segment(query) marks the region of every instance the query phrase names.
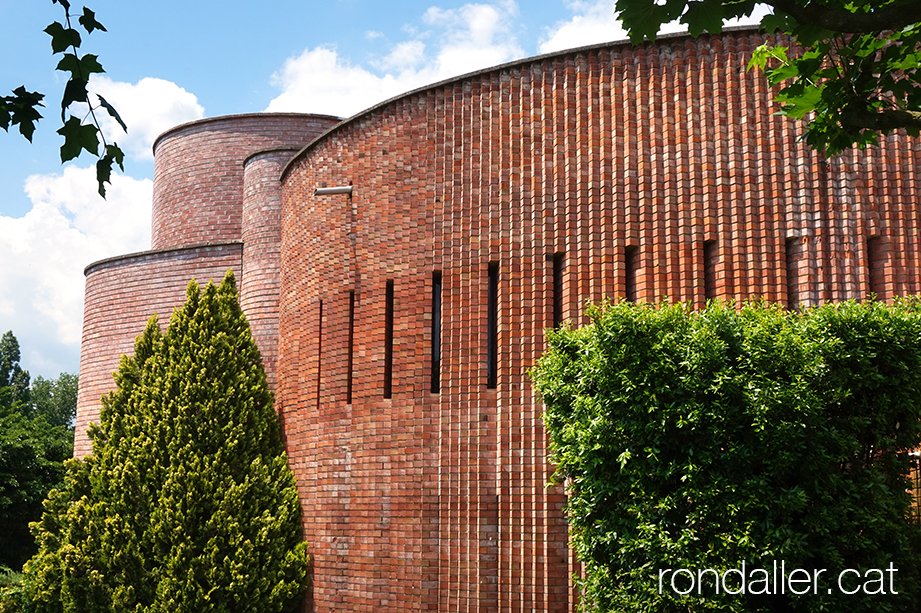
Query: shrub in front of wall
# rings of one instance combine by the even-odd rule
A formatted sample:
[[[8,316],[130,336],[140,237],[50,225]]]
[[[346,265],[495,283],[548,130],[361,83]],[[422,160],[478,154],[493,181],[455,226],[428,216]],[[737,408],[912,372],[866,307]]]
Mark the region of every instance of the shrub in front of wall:
[[[766,304],[749,304],[740,309],[714,302],[698,313],[680,305],[636,305],[625,302],[592,307],[590,326],[549,332],[549,349],[531,374],[546,405],[545,421],[556,479],[567,484],[570,495],[567,510],[575,551],[586,567],[580,582],[584,611],[808,611],[890,612],[919,610],[921,531],[909,518],[908,452],[921,444],[921,307],[913,299],[890,306],[875,302],[829,305],[794,314]]]
[[[307,553],[300,536],[300,508],[293,475],[289,469],[260,356],[238,303],[234,278],[229,272],[220,287],[190,284],[185,305],[174,313],[162,337],[154,317],[136,343],[134,357],[124,357],[116,377],[117,389],[102,399],[101,424],[90,432],[94,452],[84,460],[70,460],[64,489],[50,493],[42,520],[32,526],[40,551],[27,564],[22,589],[0,608],[31,613],[142,611],[152,613],[252,612],[271,613],[294,609],[306,585]]]

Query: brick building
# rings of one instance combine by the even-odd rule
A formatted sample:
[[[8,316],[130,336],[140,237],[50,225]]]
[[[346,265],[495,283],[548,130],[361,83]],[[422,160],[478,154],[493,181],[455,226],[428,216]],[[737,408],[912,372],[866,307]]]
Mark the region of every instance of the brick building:
[[[308,115],[246,115],[203,120],[171,129],[156,144],[152,251],[97,262],[88,266],[76,454],[90,452],[83,428],[98,416],[99,395],[113,386],[110,375],[153,311],[165,316],[182,301],[188,279],[219,279],[229,267],[237,272],[243,304],[267,363],[292,468],[297,476],[313,567],[307,611],[570,611],[574,597],[568,578],[577,566],[568,549],[562,490],[549,487],[540,407],[526,373],[544,349],[543,329],[565,319],[581,324],[583,301],[619,296],[634,300],[667,298],[701,305],[709,298],[763,297],[792,307],[877,294],[883,298],[918,292],[921,141],[892,136],[879,147],[824,160],[797,140],[804,126],[775,115],[763,75],[745,69],[751,53],[766,37],[749,29],[716,36],[662,38],[652,45],[607,44],[528,59],[432,85],[380,104],[347,120]]]

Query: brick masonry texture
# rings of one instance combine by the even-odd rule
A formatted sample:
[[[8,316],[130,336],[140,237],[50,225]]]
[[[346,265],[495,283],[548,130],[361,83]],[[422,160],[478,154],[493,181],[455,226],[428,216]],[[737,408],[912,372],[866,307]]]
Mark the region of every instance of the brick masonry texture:
[[[886,299],[919,291],[919,141],[893,136],[876,147],[825,160],[798,141],[804,126],[776,115],[764,76],[745,67],[764,35],[740,29],[719,36],[667,37],[647,45],[610,44],[554,54],[490,69],[408,93],[346,120],[311,143],[257,144],[230,166],[241,178],[236,188],[218,181],[225,165],[198,161],[221,157],[219,142],[193,145],[195,127],[165,134],[158,143],[154,209],[155,247],[219,240],[241,241],[242,302],[273,375],[286,449],[298,482],[305,536],[311,547],[312,577],[303,611],[573,611],[577,599],[569,578],[580,569],[568,548],[563,489],[550,486],[540,405],[526,374],[541,354],[557,306],[563,319],[583,325],[585,301],[628,296],[640,301],[679,300],[702,306],[707,298],[762,298],[795,307],[876,294]],[[119,319],[151,282],[147,267],[103,266],[88,273],[86,320]],[[84,356],[124,351],[84,332]],[[222,137],[255,118],[211,120]],[[230,204],[240,202],[239,222],[212,223]],[[314,195],[315,187],[353,186],[352,195]],[[433,389],[436,324],[440,326],[439,384]],[[437,272],[441,281],[441,313],[435,313],[433,288]],[[491,305],[490,270],[498,270],[494,309]],[[307,145],[299,154],[261,149]],[[121,301],[107,296],[123,283]],[[495,361],[489,347],[495,329]]]

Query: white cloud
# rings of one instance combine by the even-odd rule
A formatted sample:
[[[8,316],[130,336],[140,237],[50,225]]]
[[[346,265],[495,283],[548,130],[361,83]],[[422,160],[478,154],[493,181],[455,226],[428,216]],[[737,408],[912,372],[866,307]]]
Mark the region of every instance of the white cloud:
[[[23,349],[23,362],[34,371],[54,375],[62,370],[75,371],[81,336],[84,281],[83,269],[87,264],[103,258],[148,249],[150,239],[150,209],[152,182],[114,174],[105,201],[98,194],[94,167],[80,168],[70,165],[59,175],[33,175],[26,180],[26,192],[32,203],[32,209],[20,218],[0,216],[0,262],[9,263],[0,267],[0,287],[5,288],[0,298],[0,315],[3,331],[13,329]]]
[[[575,14],[567,21],[561,22],[548,29],[539,47],[540,53],[548,53],[565,49],[609,41],[627,39],[626,31],[614,11],[615,0],[605,0],[593,2],[577,0],[566,3],[568,7]]]
[[[90,91],[101,95],[116,109],[128,128],[127,134],[104,109],[96,112],[107,138],[114,138],[125,153],[137,159],[153,160],[152,145],[157,136],[166,130],[178,124],[202,118],[205,109],[199,104],[195,95],[169,81],[147,77],[134,84],[114,81],[104,76],[93,75],[90,84]]]
[[[457,9],[445,10],[435,7],[428,8],[422,19],[429,25],[443,28],[446,42],[441,48],[435,61],[436,71],[444,78],[477,69],[489,67],[526,55],[511,35],[518,12],[517,5],[513,2],[504,2],[498,5],[484,4],[467,4]]]
[[[425,60],[425,44],[419,40],[403,41],[394,46],[388,55],[383,58],[383,60],[375,65],[387,69],[404,70],[406,69],[415,68]]]
[[[105,200],[99,197],[94,167],[82,168],[68,164],[60,174],[30,176],[26,179],[25,190],[33,208],[19,218],[0,216],[0,285],[0,332],[12,329],[20,341],[24,366],[35,374],[55,376],[61,371],[76,372],[82,329],[82,312],[85,280],[82,269],[88,264],[104,258],[149,249],[150,239],[152,180],[113,174]],[[128,155],[140,161],[152,160],[152,143],[158,135],[177,124],[201,118],[205,114],[195,95],[168,81],[147,77],[133,84],[94,75],[90,83],[90,91],[101,95],[116,108],[128,127],[127,135],[104,109],[97,110],[97,116],[108,139],[114,138]]]
[[[425,28],[421,29],[409,25],[403,29],[411,38],[393,45],[386,55],[369,59],[367,68],[341,57],[334,46],[322,46],[305,50],[301,55],[287,60],[282,68],[272,76],[272,83],[283,91],[265,109],[270,112],[289,111],[350,115],[396,95],[437,81],[509,61],[525,55],[514,34],[518,9],[513,1],[505,1],[492,4],[468,4],[456,9],[429,8],[422,17]]]
[[[281,71],[273,75],[272,83],[284,91],[269,103],[266,112],[304,112],[323,113],[340,116],[352,114],[378,101],[383,100],[400,92],[403,86],[391,75],[379,76],[360,66],[355,66],[339,56],[335,47],[316,47],[286,61]]]
[[[572,0],[566,3],[573,16],[568,20],[560,22],[547,30],[539,46],[541,54],[587,45],[627,39],[627,33],[616,14],[615,7],[615,0]],[[759,4],[751,17],[727,22],[726,26],[758,24],[761,17],[769,12],[769,7]],[[662,26],[660,33],[684,32],[688,28],[683,24],[675,21]]]
[[[759,24],[761,20],[764,16],[772,13],[772,9],[769,5],[757,4],[749,17],[737,19],[729,20],[724,23],[725,27],[739,26],[744,25],[752,25]]]

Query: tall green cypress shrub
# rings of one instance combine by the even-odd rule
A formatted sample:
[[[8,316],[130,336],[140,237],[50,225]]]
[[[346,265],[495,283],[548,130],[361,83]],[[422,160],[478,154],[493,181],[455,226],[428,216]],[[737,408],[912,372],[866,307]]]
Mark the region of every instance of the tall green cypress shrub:
[[[288,466],[261,358],[238,303],[234,277],[229,272],[219,287],[209,284],[202,293],[194,282],[189,286],[185,305],[174,313],[162,337],[154,317],[136,343],[134,357],[124,357],[116,375],[117,389],[104,397],[99,426],[92,430],[93,455],[69,463],[65,489],[50,494],[42,521],[33,525],[40,552],[26,565],[26,586],[20,594],[7,598],[6,607],[38,612],[123,612],[200,613],[208,611],[245,612],[275,612],[293,609],[306,586],[307,548],[300,538],[300,509],[294,478]]]
[[[716,303],[697,313],[681,305],[607,305],[591,309],[592,325],[549,333],[549,349],[531,375],[546,405],[545,420],[557,479],[569,485],[568,516],[575,550],[585,565],[582,606],[585,611],[651,612],[726,611],[794,611],[903,612],[921,610],[921,529],[909,519],[908,452],[921,445],[921,313],[917,299],[888,306],[877,302],[830,305],[797,314],[760,304],[737,309]]]

